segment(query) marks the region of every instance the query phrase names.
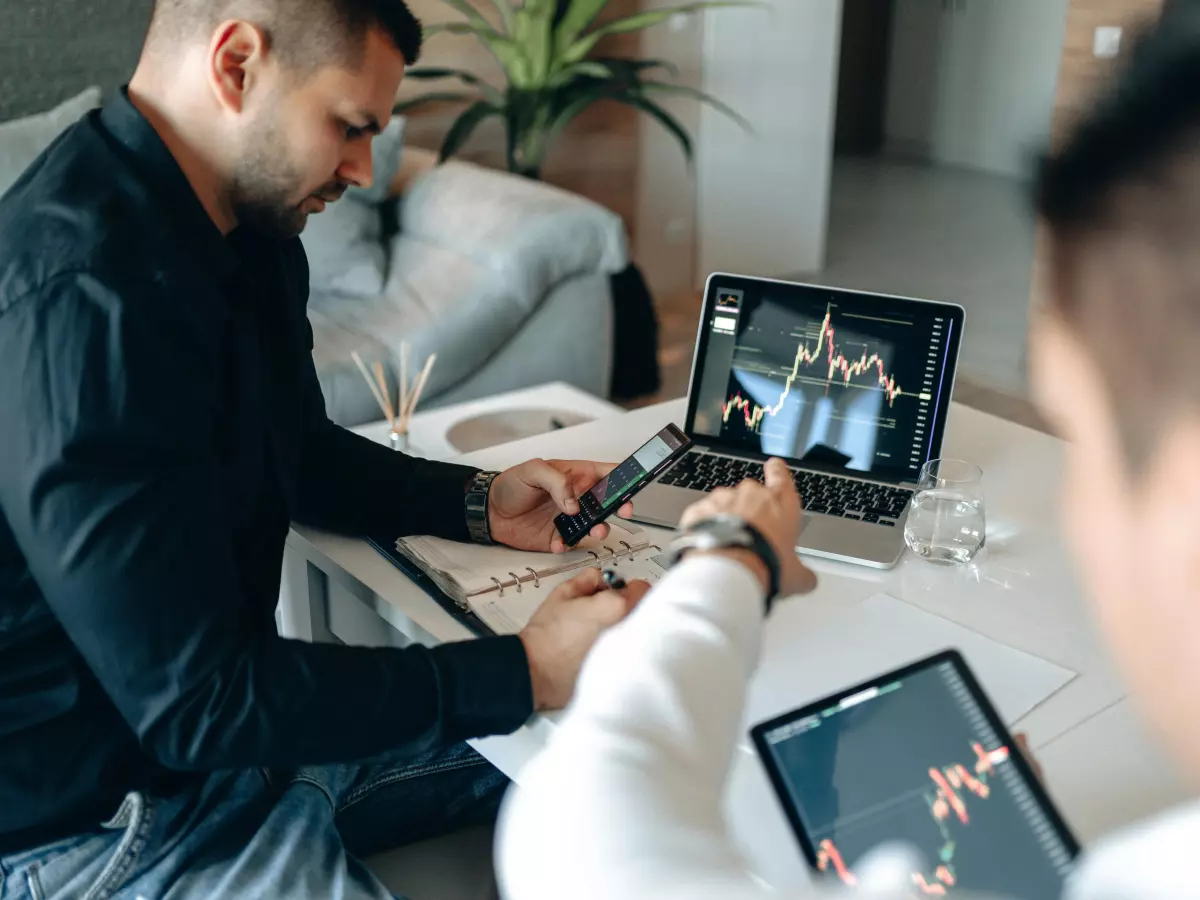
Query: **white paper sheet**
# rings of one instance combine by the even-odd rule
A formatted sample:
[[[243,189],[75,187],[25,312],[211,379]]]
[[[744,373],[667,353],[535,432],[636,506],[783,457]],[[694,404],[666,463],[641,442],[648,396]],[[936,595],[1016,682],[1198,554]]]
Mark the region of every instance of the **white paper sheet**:
[[[877,594],[811,631],[796,629],[769,631],[763,660],[750,692],[746,721],[748,727],[942,650],[958,649],[1007,724],[1014,723],[1072,680],[1077,673],[1035,656],[997,642],[967,628],[885,594]]]

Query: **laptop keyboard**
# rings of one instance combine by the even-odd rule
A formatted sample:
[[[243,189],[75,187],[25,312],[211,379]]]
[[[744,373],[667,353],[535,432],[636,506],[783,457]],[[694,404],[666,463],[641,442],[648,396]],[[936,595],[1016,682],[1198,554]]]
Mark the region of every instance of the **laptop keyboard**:
[[[829,515],[894,528],[912,497],[912,491],[880,484],[859,481],[812,471],[792,468],[795,484],[803,500],[806,512]],[[660,479],[658,483],[702,491],[711,491],[720,487],[734,487],[745,479],[764,480],[762,464],[752,460],[689,452]]]

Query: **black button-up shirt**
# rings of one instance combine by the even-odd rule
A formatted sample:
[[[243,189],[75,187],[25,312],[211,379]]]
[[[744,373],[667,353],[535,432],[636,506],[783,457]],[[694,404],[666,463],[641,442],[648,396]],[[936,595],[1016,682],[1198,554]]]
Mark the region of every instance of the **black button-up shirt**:
[[[351,761],[406,747],[415,752],[466,738],[515,730],[533,710],[527,661],[519,638],[500,638],[429,649],[364,649],[281,640],[273,630],[283,547],[290,519],[349,534],[432,533],[465,541],[464,490],[472,469],[406,458],[335,426],[327,418],[311,355],[306,260],[300,243],[238,233],[223,240],[164,143],[123,93],[63,135],[0,201],[0,853],[22,849],[92,828],[113,814],[126,791],[173,791],[211,770]]]

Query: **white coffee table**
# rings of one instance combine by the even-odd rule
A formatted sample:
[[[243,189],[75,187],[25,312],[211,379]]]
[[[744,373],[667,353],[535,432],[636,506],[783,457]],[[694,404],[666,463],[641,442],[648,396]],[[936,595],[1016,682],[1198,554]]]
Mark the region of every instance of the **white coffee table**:
[[[1062,445],[1052,437],[955,405],[946,434],[946,454],[979,461],[987,474],[990,562],[985,578],[968,582],[910,559],[891,573],[817,560],[813,565],[821,574],[821,587],[809,597],[779,605],[767,626],[767,648],[759,678],[786,671],[788,635],[808,631],[881,591],[1004,643],[1054,662],[1079,674],[1073,681],[1014,724],[1028,733],[1056,799],[1084,842],[1189,796],[1141,725],[1090,619],[1056,528]],[[283,574],[294,592],[313,595],[311,631],[326,630],[350,643],[403,644],[414,641],[430,645],[473,635],[364,542],[297,527],[288,538],[290,564]],[[728,793],[729,824],[756,872],[778,888],[796,888],[807,876],[795,843],[754,754],[739,747]],[[687,409],[681,400],[469,455],[457,461],[497,470],[536,456],[618,458],[670,421],[682,424]],[[523,767],[555,730],[555,717],[537,716],[513,735],[473,742],[489,760],[519,782]]]
[[[560,427],[617,415],[623,412],[620,407],[565,383],[557,382],[416,413],[410,423],[408,453],[428,459],[444,460],[474,450],[522,439]],[[357,433],[381,444],[390,445],[390,425],[382,420],[351,429]],[[469,447],[454,444],[454,439],[467,430],[472,442]]]

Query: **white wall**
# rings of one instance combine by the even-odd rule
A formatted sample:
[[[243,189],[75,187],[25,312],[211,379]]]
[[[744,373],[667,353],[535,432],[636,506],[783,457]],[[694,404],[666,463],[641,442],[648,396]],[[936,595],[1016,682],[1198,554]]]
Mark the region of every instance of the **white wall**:
[[[734,8],[706,15],[702,88],[733,106],[754,124],[755,133],[747,134],[736,124],[707,108],[702,113],[697,143],[698,233],[697,283],[713,271],[722,270],[765,275],[821,269],[824,261],[842,7],[841,0],[769,0],[767,9]]]
[[[1050,131],[1069,0],[896,0],[885,130],[889,152],[1016,177],[1028,175],[1031,152],[1041,144]]]
[[[643,117],[639,127],[638,179],[634,255],[655,297],[662,298],[685,297],[695,291],[697,198],[694,166],[689,166],[676,139],[651,118]],[[680,70],[672,82],[695,88],[701,87],[704,15],[679,17],[665,25],[642,32],[639,55],[648,59],[668,59]],[[694,139],[700,134],[701,105],[693,99],[659,94],[655,99],[670,111]],[[679,0],[641,0],[639,7],[646,10],[677,6]]]

